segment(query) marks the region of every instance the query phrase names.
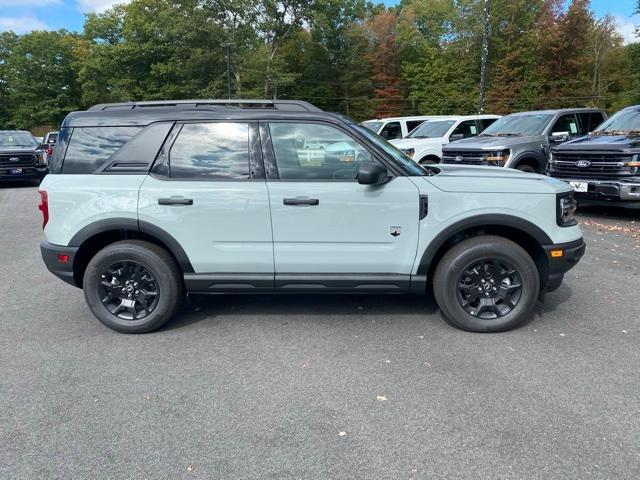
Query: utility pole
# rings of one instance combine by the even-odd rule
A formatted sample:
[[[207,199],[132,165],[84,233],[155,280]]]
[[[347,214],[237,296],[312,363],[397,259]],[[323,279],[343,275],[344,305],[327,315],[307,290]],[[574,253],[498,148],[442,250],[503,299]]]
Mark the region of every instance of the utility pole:
[[[486,79],[487,73],[487,66],[489,49],[490,19],[490,0],[483,0],[483,32],[482,36],[481,59],[480,82],[478,113],[483,113],[485,105]]]
[[[230,47],[234,45],[234,43],[226,42],[228,43],[222,43],[221,45],[226,49],[227,71],[227,81],[228,99],[231,99],[231,72],[230,51]]]

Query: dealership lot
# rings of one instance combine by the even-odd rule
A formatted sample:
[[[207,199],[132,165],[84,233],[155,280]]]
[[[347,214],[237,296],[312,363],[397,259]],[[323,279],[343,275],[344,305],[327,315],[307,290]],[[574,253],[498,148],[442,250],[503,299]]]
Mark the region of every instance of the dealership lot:
[[[119,335],[103,326],[90,314],[80,291],[61,282],[46,271],[39,255],[40,223],[35,186],[22,185],[0,188],[0,243],[4,257],[0,267],[0,366],[0,478],[108,478],[317,479],[365,478],[404,479],[461,478],[639,478],[640,474],[640,312],[637,289],[640,278],[640,215],[633,211],[586,209],[580,216],[588,246],[586,257],[567,275],[564,285],[539,305],[535,320],[519,330],[495,335],[469,334],[450,327],[440,317],[432,300],[405,296],[261,296],[197,297],[184,306],[179,318],[157,333],[138,336]]]

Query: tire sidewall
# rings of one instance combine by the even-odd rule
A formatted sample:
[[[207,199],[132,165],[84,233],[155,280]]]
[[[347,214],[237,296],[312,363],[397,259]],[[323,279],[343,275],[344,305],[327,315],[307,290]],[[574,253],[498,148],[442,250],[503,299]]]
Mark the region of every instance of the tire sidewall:
[[[525,251],[512,242],[496,244],[490,242],[484,243],[478,243],[467,249],[452,251],[450,259],[444,258],[446,270],[440,271],[439,282],[436,286],[437,300],[446,317],[457,326],[466,330],[480,332],[493,332],[513,329],[527,321],[537,301],[540,287],[539,277],[535,264]],[[471,264],[486,258],[493,258],[506,261],[516,269],[520,276],[522,283],[522,293],[520,299],[514,309],[505,316],[494,319],[480,319],[466,312],[459,302],[457,296],[457,286],[458,280],[465,269]]]
[[[83,288],[86,302],[98,320],[110,328],[125,333],[142,333],[156,329],[163,325],[170,317],[175,309],[179,298],[174,275],[170,267],[158,256],[153,252],[136,245],[119,245],[115,244],[104,249],[94,256],[88,265],[83,278]],[[138,263],[150,272],[155,279],[158,286],[159,299],[153,311],[143,319],[137,320],[126,320],[113,315],[103,304],[100,297],[100,284],[101,274],[110,266],[121,261],[130,261]]]

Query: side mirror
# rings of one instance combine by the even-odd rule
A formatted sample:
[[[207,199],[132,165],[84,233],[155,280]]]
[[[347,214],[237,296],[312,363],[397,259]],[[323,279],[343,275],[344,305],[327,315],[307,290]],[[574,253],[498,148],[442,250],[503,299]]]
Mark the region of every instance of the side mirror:
[[[551,140],[555,143],[561,143],[570,140],[570,136],[569,132],[565,131],[561,132],[553,132],[551,135]]]
[[[379,185],[385,183],[388,178],[388,173],[386,168],[374,162],[364,162],[359,165],[356,177],[359,184],[366,185]]]
[[[464,134],[452,134],[451,136],[450,134],[449,141],[452,142],[458,140],[464,139]]]

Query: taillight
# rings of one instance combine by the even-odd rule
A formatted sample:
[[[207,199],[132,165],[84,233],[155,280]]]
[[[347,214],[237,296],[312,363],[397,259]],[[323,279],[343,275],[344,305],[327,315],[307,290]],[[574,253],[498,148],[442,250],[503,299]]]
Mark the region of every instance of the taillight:
[[[47,150],[47,154],[50,158],[53,154],[53,150],[52,146],[49,146]]]
[[[47,192],[43,190],[38,190],[41,197],[41,202],[37,208],[42,212],[43,222],[42,227],[44,230],[49,219],[48,196]]]

